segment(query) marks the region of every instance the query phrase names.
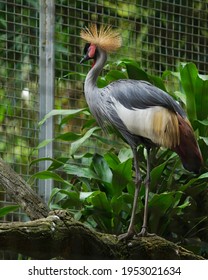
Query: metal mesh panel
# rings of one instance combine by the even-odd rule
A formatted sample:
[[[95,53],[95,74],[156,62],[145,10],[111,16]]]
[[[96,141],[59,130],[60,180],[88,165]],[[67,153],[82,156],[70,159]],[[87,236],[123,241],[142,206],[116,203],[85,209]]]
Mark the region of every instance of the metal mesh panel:
[[[81,66],[79,62],[82,55],[83,43],[80,39],[79,35],[81,28],[90,22],[107,23],[122,30],[123,46],[118,52],[111,55],[108,60],[114,61],[122,57],[132,58],[140,62],[143,68],[154,74],[160,74],[166,69],[175,70],[179,61],[193,61],[202,73],[207,74],[208,35],[207,30],[208,12],[206,1],[177,0],[173,1],[151,0],[132,0],[126,1],[116,0],[112,1],[102,0],[97,1],[85,0],[55,0],[55,100],[54,109],[80,108],[87,106],[83,97],[83,78],[77,75],[67,76],[70,72],[87,73],[89,66]],[[37,0],[10,0],[0,1],[0,52],[1,56],[0,63],[0,135],[1,139],[0,146],[1,155],[6,162],[10,163],[17,172],[26,178],[36,170],[29,170],[28,163],[32,149],[39,143],[37,125],[39,117],[39,99],[38,82],[40,70],[39,65],[39,11],[40,7]],[[54,156],[69,155],[69,145],[60,141],[54,143]],[[65,131],[79,131],[82,121],[78,118],[65,127]],[[58,133],[58,119],[55,119],[55,137]],[[7,200],[4,193],[0,193],[0,201]]]
[[[108,61],[115,61],[122,57],[131,58],[137,60],[144,69],[154,74],[161,74],[165,70],[176,70],[178,63],[182,61],[194,61],[202,74],[207,72],[207,53],[208,49],[207,34],[207,19],[208,14],[206,1],[192,1],[188,0],[168,1],[163,1],[159,0],[153,1],[138,1],[134,0],[128,1],[104,1],[78,0],[76,1],[56,1],[56,32],[55,36],[56,46],[56,91],[55,108],[80,108],[86,106],[83,96],[83,90],[82,79],[77,75],[67,75],[72,72],[87,73],[90,66],[80,66],[79,62],[82,56],[84,42],[81,41],[79,36],[81,28],[89,25],[90,22],[109,24],[120,29],[122,34],[123,42],[122,48],[117,53],[111,54]],[[59,142],[54,147],[54,155],[60,155],[60,150],[66,155],[69,147]],[[81,122],[80,120],[75,120],[64,129],[67,130],[79,131]],[[94,141],[93,148],[97,146]]]
[[[0,1],[0,92],[0,150],[0,154],[4,161],[10,164],[15,171],[27,180],[33,170],[29,170],[29,159],[31,158],[32,150],[38,143],[37,123],[39,116],[38,93],[38,28],[39,22],[36,1],[7,0],[9,1]],[[0,201],[0,205],[9,203],[9,198],[2,192],[0,192]],[[20,212],[8,217],[9,220],[16,220],[20,219]]]

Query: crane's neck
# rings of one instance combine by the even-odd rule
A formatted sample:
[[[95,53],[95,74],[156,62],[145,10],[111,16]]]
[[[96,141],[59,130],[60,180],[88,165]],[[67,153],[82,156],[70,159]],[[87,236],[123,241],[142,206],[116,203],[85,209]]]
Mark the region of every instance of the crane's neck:
[[[97,53],[95,62],[93,66],[87,75],[85,82],[84,89],[85,87],[85,93],[86,99],[88,99],[88,95],[92,95],[94,93],[98,90],[97,85],[97,79],[103,68],[107,59],[107,55],[106,52],[99,48],[97,48]]]

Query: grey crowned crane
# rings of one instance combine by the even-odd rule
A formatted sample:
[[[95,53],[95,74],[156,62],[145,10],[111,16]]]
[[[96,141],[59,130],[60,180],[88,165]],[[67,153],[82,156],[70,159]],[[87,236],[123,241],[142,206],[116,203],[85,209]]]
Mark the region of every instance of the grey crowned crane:
[[[96,84],[97,79],[105,64],[107,59],[107,54],[116,50],[121,46],[121,37],[119,33],[108,26],[101,26],[100,31],[95,24],[81,31],[81,38],[87,42],[84,49],[84,56],[80,63],[93,59],[93,66],[87,75],[84,86],[85,97],[88,105],[91,112],[102,129],[106,130],[110,126],[118,132],[130,146],[133,153],[135,173],[135,192],[130,223],[127,233],[120,235],[118,239],[128,239],[134,236],[146,236],[150,235],[147,230],[148,204],[148,199],[150,179],[150,151],[152,147],[161,146],[168,148],[176,152],[179,156],[185,169],[192,172],[198,173],[203,162],[201,154],[195,138],[194,133],[185,113],[179,104],[170,96],[165,92],[149,83],[145,81],[141,81],[128,79],[120,80],[111,83],[107,86],[103,88],[98,88]],[[147,148],[147,172],[145,182],[145,200],[143,224],[140,233],[136,233],[134,228],[135,224],[135,217],[139,193],[142,180],[139,165],[139,161],[137,148],[141,143]]]

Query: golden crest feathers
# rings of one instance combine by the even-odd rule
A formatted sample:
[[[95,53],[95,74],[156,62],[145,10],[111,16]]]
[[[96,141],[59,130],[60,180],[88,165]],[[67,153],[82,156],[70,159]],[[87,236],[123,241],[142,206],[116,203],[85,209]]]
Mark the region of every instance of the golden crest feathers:
[[[118,31],[113,30],[110,26],[106,26],[102,25],[98,31],[97,26],[96,24],[91,24],[89,28],[85,27],[81,32],[80,34],[81,38],[88,42],[96,45],[101,48],[107,52],[112,52],[116,50],[121,47],[122,41],[121,37]]]

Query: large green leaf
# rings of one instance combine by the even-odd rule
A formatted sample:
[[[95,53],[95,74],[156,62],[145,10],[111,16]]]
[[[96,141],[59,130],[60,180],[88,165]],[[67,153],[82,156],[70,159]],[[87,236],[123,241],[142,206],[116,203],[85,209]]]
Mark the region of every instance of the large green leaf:
[[[139,64],[136,61],[128,59],[124,59],[119,62],[123,64],[124,64],[127,70],[128,76],[130,79],[141,80],[150,81],[148,76],[146,72],[142,69],[141,68]]]
[[[196,109],[195,94],[195,84],[198,73],[198,71],[194,63],[187,63],[185,64],[181,64],[180,70],[181,82],[183,88],[186,94],[186,108],[188,116],[191,122],[192,122],[196,119],[197,119]]]
[[[127,78],[125,74],[123,72],[116,70],[112,70],[110,71],[106,74],[105,79],[106,79],[108,83],[110,83],[116,80],[122,79],[126,79]]]
[[[197,118],[199,121],[203,121],[208,119],[208,80],[205,80],[203,79],[198,75],[195,82],[195,94],[196,104]],[[200,126],[200,135],[203,136],[208,136],[207,131],[208,131],[206,127],[202,126]]]

